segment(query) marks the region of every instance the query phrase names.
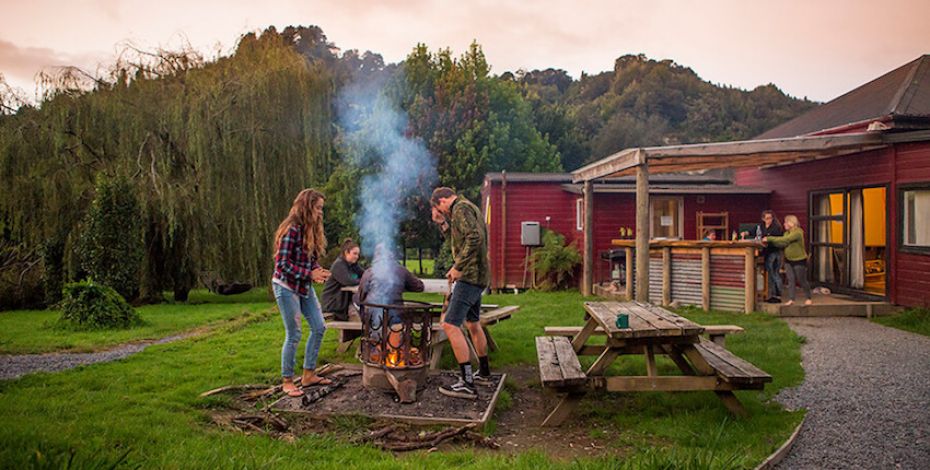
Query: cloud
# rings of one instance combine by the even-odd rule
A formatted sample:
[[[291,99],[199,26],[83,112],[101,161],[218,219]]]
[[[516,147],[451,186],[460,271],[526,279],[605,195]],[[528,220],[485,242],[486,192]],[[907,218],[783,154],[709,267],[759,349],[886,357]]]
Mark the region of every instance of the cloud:
[[[92,72],[100,61],[102,57],[96,54],[67,54],[49,48],[39,47],[22,47],[11,42],[0,39],[0,72],[10,81],[17,84],[30,83],[34,81],[37,74],[44,69],[65,66],[76,66]]]

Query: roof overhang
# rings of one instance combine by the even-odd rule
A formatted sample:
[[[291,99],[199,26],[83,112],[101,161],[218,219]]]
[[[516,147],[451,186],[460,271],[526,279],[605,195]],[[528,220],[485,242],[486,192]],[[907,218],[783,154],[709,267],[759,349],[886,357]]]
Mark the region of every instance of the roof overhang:
[[[705,185],[660,185],[650,184],[649,194],[682,195],[688,194],[699,195],[771,195],[772,190],[763,188],[723,184]],[[636,185],[627,184],[593,184],[593,190],[594,194],[636,194]],[[560,186],[564,191],[575,194],[583,194],[583,187],[579,184],[564,184]]]
[[[885,133],[880,131],[831,135],[711,143],[637,148],[626,149],[571,172],[574,183],[609,177],[633,175],[636,167],[646,164],[650,174],[697,171],[724,168],[753,167],[762,168],[795,164],[819,159],[837,157],[886,147],[894,143],[930,140],[930,131],[918,131],[899,133]]]

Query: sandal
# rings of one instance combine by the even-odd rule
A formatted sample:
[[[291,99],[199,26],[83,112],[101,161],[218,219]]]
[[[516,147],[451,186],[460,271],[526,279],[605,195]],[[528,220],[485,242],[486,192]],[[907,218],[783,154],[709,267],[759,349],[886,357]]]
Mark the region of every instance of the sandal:
[[[305,394],[304,392],[298,388],[296,384],[292,381],[283,382],[282,389],[289,397],[299,397]]]
[[[319,385],[330,385],[334,382],[327,378],[318,375],[313,377],[316,380],[304,381],[302,379],[301,387],[307,387]]]

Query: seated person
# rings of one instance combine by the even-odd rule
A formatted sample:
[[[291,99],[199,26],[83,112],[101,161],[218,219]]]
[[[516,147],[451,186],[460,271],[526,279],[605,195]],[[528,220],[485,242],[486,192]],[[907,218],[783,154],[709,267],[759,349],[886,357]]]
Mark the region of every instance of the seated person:
[[[717,239],[716,233],[713,229],[709,229],[704,231],[704,237],[702,241],[716,241]]]
[[[385,305],[403,305],[403,292],[423,292],[425,287],[423,282],[404,267],[394,261],[383,261],[386,263],[384,276],[389,278],[381,280],[375,273],[375,267],[365,270],[360,281],[358,290],[353,299],[360,312],[364,303],[368,302]],[[390,324],[400,323],[400,317],[392,310]]]
[[[340,248],[340,255],[334,262],[330,270],[332,274],[324,284],[322,294],[322,312],[333,313],[335,319],[341,321],[348,320],[348,313],[352,298],[352,292],[342,291],[342,287],[357,286],[364,271],[358,264],[360,250],[358,244],[351,239],[346,238]]]

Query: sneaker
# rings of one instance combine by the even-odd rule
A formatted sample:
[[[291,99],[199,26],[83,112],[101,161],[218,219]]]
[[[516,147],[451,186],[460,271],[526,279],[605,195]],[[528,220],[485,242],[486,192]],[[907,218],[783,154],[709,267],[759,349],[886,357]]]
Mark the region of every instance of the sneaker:
[[[468,384],[460,378],[457,382],[451,385],[444,385],[439,387],[439,392],[450,397],[474,400],[478,398],[478,395],[474,385]]]
[[[485,376],[479,374],[481,373],[476,371],[473,375],[473,380],[475,384],[483,386],[489,386],[493,385],[493,378],[491,375]]]

